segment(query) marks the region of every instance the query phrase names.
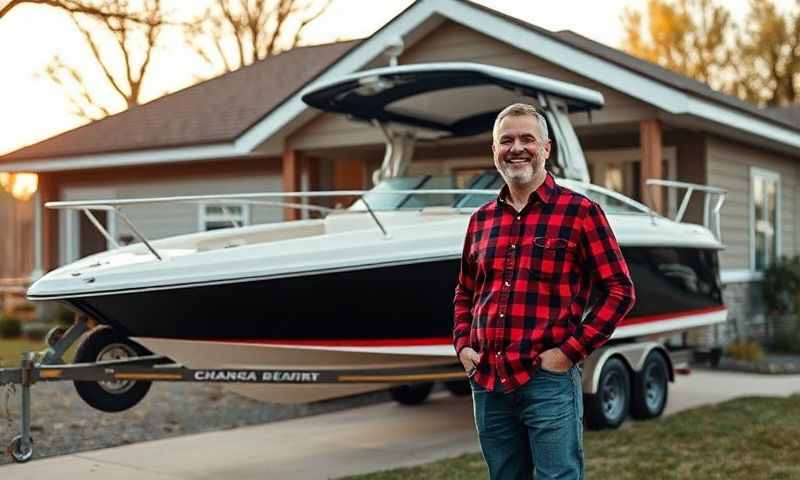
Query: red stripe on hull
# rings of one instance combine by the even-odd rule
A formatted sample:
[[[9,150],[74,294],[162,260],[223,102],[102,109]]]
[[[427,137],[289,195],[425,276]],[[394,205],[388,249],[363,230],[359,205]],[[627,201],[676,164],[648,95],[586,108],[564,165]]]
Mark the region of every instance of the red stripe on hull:
[[[684,311],[676,313],[635,317],[626,317],[620,322],[619,326],[624,326],[635,325],[673,319],[680,318],[692,315],[698,315],[723,311],[727,310],[727,307],[723,306],[718,306],[701,309]]]

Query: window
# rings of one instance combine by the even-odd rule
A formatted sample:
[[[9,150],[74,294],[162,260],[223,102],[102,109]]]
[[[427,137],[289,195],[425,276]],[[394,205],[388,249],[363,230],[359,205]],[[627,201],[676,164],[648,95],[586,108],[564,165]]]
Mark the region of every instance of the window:
[[[199,212],[199,230],[206,231],[234,227],[238,227],[249,224],[249,210],[248,205],[226,204],[201,204]]]
[[[756,271],[762,271],[778,258],[780,251],[779,211],[780,207],[780,184],[779,175],[775,172],[752,167],[750,171],[750,236],[751,268]]]
[[[626,149],[598,150],[587,150],[586,153],[590,177],[593,183],[624,195],[639,202],[644,201],[641,194],[641,174],[640,149]],[[662,175],[664,179],[677,180],[677,151],[675,146],[664,146],[662,150]],[[676,189],[662,188],[664,211],[668,216],[672,217],[676,214],[678,201]]]

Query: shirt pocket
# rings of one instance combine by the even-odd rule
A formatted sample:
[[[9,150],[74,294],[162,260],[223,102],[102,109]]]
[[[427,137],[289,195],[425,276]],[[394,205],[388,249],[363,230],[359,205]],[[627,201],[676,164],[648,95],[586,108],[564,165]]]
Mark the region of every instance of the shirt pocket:
[[[532,278],[544,281],[552,281],[565,279],[576,270],[577,244],[571,240],[557,237],[550,238],[546,237],[535,237],[523,252],[528,258],[522,260],[523,267],[527,266],[529,273]]]

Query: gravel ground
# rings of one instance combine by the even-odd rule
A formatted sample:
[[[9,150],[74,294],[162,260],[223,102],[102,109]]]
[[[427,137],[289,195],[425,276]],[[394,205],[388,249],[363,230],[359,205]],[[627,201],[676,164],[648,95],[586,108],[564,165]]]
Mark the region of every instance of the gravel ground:
[[[128,411],[111,414],[95,410],[84,403],[77,394],[71,382],[47,382],[34,385],[31,390],[31,422],[34,441],[34,459],[195,433],[234,428],[311,415],[382,402],[390,400],[388,392],[384,391],[304,405],[285,405],[258,402],[224,390],[221,384],[155,382],[143,401]],[[20,433],[19,413],[20,405],[19,387],[8,405],[13,422],[10,426],[4,415],[5,392],[0,388],[0,449],[5,450],[12,438]],[[0,456],[0,465],[13,462],[9,454]]]

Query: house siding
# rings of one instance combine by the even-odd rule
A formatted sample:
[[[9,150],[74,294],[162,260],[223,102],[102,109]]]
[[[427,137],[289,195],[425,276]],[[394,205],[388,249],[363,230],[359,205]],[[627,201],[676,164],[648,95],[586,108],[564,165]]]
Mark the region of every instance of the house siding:
[[[0,190],[0,224],[4,233],[0,236],[0,289],[7,281],[16,286],[18,280],[29,276],[33,266],[33,246],[28,237],[33,228],[33,199],[26,201],[15,200],[10,194]]]
[[[797,253],[797,214],[798,203],[795,193],[798,181],[798,169],[796,160],[780,154],[758,149],[713,136],[709,136],[706,143],[707,167],[707,177],[709,185],[725,189],[728,193],[721,217],[722,240],[726,245],[726,250],[720,253],[720,264],[722,269],[750,269],[750,167],[756,167],[777,172],[780,176],[780,254],[791,256]]]
[[[104,182],[101,189],[113,192],[113,198],[135,198],[164,197],[184,195],[203,195],[233,193],[254,193],[282,191],[282,179],[280,175],[250,175],[245,177],[191,177],[161,181],[113,182]],[[154,239],[199,231],[199,206],[195,204],[172,203],[167,205],[163,204],[138,205],[125,207],[121,210],[130,218],[143,235],[150,239]],[[282,208],[250,205],[249,223],[254,224],[281,221],[283,217]],[[73,198],[85,185],[74,186],[64,185],[61,198]],[[118,237],[132,233],[122,220],[116,219],[116,233]]]

